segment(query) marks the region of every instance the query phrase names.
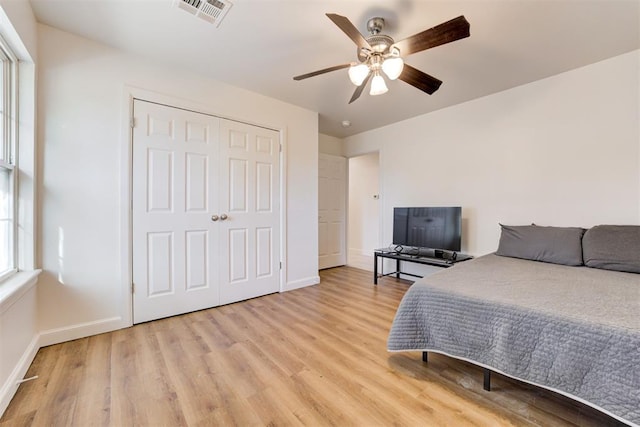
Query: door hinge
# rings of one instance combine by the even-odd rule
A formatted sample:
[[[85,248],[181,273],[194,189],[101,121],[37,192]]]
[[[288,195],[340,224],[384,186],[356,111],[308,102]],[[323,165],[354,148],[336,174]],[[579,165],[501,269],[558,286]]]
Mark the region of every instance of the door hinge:
[[[282,270],[282,262],[280,262],[279,265],[280,270]]]
[[[132,117],[130,120],[130,126],[131,128],[135,128],[135,118]]]
[[[135,292],[135,285],[132,281],[131,286],[131,293],[134,294]]]
[[[279,144],[279,152],[282,152],[282,144]]]

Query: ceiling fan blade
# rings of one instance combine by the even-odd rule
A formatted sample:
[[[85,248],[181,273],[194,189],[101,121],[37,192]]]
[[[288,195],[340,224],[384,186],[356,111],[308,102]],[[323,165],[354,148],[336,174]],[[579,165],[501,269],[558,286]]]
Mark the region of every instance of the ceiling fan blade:
[[[442,81],[423,72],[405,63],[402,72],[398,78],[403,81],[431,95],[439,88],[442,83]]]
[[[371,77],[371,73],[370,72],[360,86],[357,87],[352,96],[349,102],[349,104],[350,104],[359,98]]]
[[[347,68],[351,66],[351,63],[346,63],[348,64],[343,64],[319,70],[305,74],[293,77],[293,79],[297,81],[312,77],[326,73],[342,69]]]
[[[350,21],[349,19],[343,16],[331,13],[327,13],[326,16],[330,19],[360,48],[365,48],[371,50],[371,47],[364,37]]]
[[[400,54],[404,56],[458,40],[464,38],[469,37],[470,33],[470,25],[463,15],[421,32],[395,43],[394,46],[400,50]]]

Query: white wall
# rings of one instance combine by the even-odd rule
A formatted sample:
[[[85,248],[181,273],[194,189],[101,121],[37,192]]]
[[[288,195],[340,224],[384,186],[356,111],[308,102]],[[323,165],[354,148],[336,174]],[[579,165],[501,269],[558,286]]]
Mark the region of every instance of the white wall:
[[[319,134],[319,152],[321,153],[333,155],[338,156],[343,156],[342,151],[342,140],[338,138],[329,135],[323,134]]]
[[[499,223],[589,227],[601,223],[640,224],[640,90],[640,50],[496,94],[347,138],[343,143],[346,157],[379,150],[381,159],[383,206],[383,242],[392,242],[392,210],[394,206],[438,206],[459,205],[463,206],[463,252],[479,255],[493,251],[498,247]]]
[[[380,220],[379,213],[382,201],[374,196],[379,196],[379,156],[378,152],[353,157],[349,159],[348,208],[348,258],[347,262],[349,266],[373,271],[373,253],[374,249],[381,247],[380,238]]]
[[[286,139],[286,258],[283,262],[286,272],[286,289],[317,283],[317,208],[318,118],[316,113],[193,74],[187,70],[171,69],[133,57],[95,42],[41,24],[38,29],[40,51],[38,108],[42,167],[41,195],[42,219],[42,273],[39,296],[39,322],[45,344],[127,325],[130,296],[126,291],[128,278],[122,255],[126,248],[122,211],[126,212],[127,203],[122,199],[128,190],[121,180],[128,175],[122,163],[127,145],[125,85],[178,98],[204,106],[205,112],[285,130]]]

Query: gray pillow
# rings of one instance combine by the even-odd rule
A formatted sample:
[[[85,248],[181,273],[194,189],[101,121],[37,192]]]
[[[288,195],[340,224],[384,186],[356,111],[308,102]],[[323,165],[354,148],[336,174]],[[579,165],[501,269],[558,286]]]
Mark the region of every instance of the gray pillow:
[[[583,254],[585,265],[596,268],[627,272],[640,273],[640,226],[628,225],[598,225],[588,230],[585,234],[583,240]]]
[[[497,255],[505,256],[572,266],[578,266],[583,265],[582,245],[581,241],[585,230],[577,227],[545,227],[533,225],[529,226],[509,226],[500,224],[502,229]]]

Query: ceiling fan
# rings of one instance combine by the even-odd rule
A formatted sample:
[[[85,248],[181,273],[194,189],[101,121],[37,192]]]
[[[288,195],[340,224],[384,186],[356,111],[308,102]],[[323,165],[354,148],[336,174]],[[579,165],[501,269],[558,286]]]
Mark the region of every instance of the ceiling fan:
[[[349,67],[349,78],[357,87],[349,102],[350,104],[359,98],[370,79],[371,81],[370,95],[378,95],[386,93],[388,89],[383,78],[381,71],[391,80],[399,79],[431,95],[440,87],[442,81],[404,63],[402,58],[411,54],[468,37],[470,25],[463,15],[397,42],[389,36],[381,33],[384,27],[384,18],[376,17],[369,20],[367,24],[369,35],[365,38],[346,17],[331,13],[325,15],[334,22],[357,46],[357,55],[359,63],[348,63],[334,66],[294,77],[296,81]]]

